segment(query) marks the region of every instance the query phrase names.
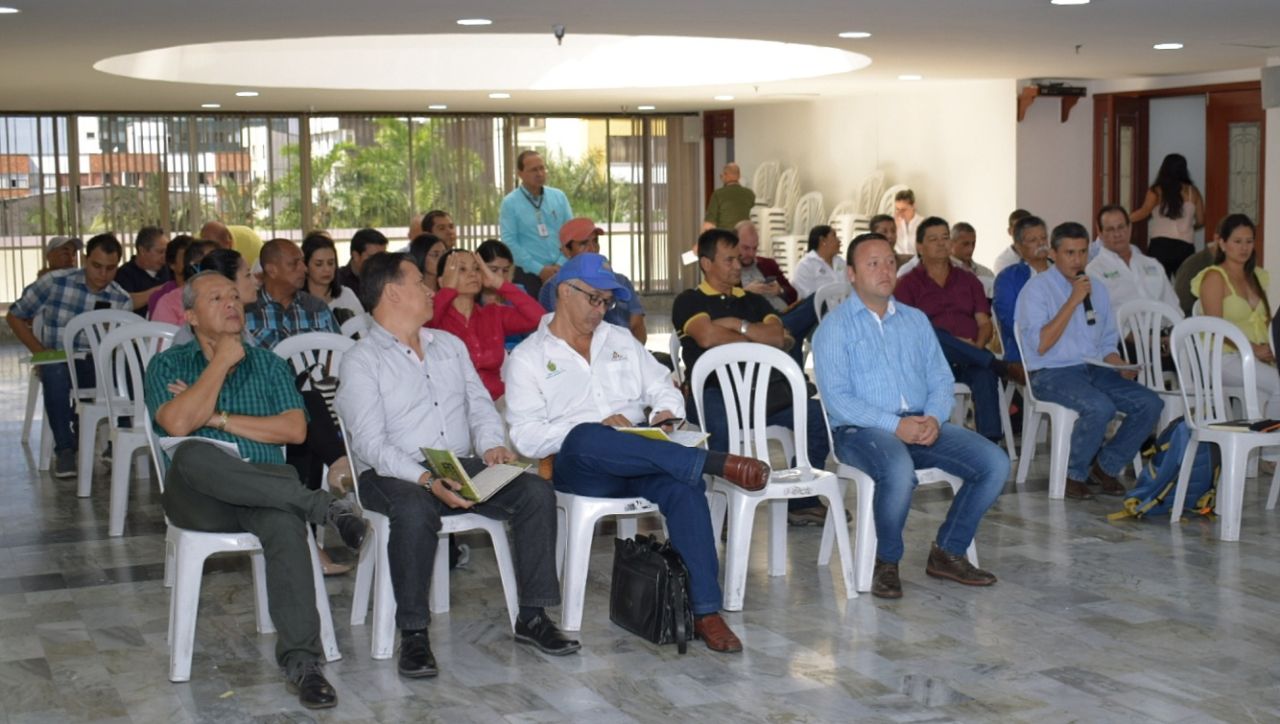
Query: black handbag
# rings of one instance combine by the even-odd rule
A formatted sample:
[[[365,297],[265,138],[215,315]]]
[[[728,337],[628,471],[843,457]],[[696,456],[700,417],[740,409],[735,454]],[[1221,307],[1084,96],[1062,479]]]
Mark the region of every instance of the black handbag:
[[[689,597],[689,573],[682,559],[669,542],[660,542],[652,536],[639,535],[634,539],[616,539],[610,599],[610,620],[625,629],[658,645],[676,643],[680,654],[686,653],[688,640],[692,637],[693,617]]]

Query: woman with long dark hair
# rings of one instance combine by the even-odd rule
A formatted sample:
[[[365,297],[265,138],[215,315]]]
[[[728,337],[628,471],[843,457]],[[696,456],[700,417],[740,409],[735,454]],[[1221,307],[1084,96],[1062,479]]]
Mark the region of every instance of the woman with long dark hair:
[[[1192,293],[1199,298],[1202,315],[1221,317],[1237,326],[1248,339],[1257,362],[1257,387],[1267,418],[1280,419],[1280,376],[1275,365],[1275,356],[1270,344],[1271,313],[1266,292],[1270,274],[1256,264],[1256,227],[1245,214],[1230,214],[1221,222],[1215,264],[1202,271],[1191,282]],[[1242,363],[1238,352],[1224,352],[1222,365],[1223,381],[1228,386],[1243,385]]]
[[[438,261],[449,249],[443,240],[431,234],[421,234],[413,239],[410,244],[409,253],[419,267],[424,276],[424,283],[433,291],[439,291],[438,274]]]
[[[337,260],[336,247],[332,239],[323,233],[313,232],[303,240],[302,249],[306,271],[306,280],[305,291],[319,298],[327,303],[339,325],[364,311],[354,291],[340,283],[337,278]]]
[[[1154,184],[1149,188],[1142,206],[1131,213],[1131,224],[1149,219],[1147,253],[1162,263],[1168,277],[1172,278],[1183,261],[1194,253],[1194,231],[1203,227],[1204,205],[1202,196],[1190,177],[1185,156],[1174,153],[1166,156],[1162,162]]]

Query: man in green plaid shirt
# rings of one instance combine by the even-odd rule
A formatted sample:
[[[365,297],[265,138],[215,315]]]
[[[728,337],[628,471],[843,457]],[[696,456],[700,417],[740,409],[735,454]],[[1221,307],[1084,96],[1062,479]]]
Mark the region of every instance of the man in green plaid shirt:
[[[281,445],[302,442],[306,433],[306,413],[285,362],[269,351],[243,344],[244,312],[234,283],[215,272],[202,272],[188,280],[183,290],[183,302],[195,339],[155,355],[145,375],[145,398],[158,434],[193,438],[175,448],[166,477],[162,502],[170,522],[183,528],[213,532],[251,532],[260,539],[266,560],[269,611],[278,631],[276,656],[303,707],[324,708],[336,706],[336,694],[321,672],[320,624],[306,525],[334,523],[345,544],[358,551],[364,541],[366,526],[349,503],[335,499],[329,492],[304,488],[292,467],[285,465]],[[214,445],[199,442],[200,437],[236,444],[239,458]]]

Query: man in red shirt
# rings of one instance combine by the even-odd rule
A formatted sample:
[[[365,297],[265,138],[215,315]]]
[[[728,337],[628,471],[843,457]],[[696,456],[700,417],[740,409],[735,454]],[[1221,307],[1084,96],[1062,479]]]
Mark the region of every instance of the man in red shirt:
[[[975,275],[952,264],[950,258],[950,235],[948,222],[938,217],[928,217],[916,230],[916,248],[922,260],[918,266],[898,280],[894,295],[898,301],[917,308],[928,316],[957,381],[967,384],[972,391],[977,432],[996,443],[1002,439],[998,377],[1008,376],[1007,365],[985,349],[994,332],[990,304],[980,282]]]

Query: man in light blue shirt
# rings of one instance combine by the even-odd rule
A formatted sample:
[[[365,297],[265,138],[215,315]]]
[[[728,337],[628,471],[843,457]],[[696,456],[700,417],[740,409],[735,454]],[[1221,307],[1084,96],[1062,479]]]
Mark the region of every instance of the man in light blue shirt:
[[[826,410],[838,460],[866,472],[875,482],[874,505],[877,551],[871,594],[881,598],[902,597],[898,565],[903,553],[902,533],[916,484],[916,468],[939,468],[964,480],[935,539],[926,568],[926,574],[980,587],[995,584],[996,576],[973,566],[965,557],[983,515],[998,497],[1009,474],[1010,462],[1001,448],[974,432],[947,422],[954,402],[954,378],[929,320],[922,312],[892,299],[897,265],[893,247],[883,235],[873,233],[858,235],[849,245],[846,271],[855,292],[823,320],[813,338],[817,382]]]
[[[522,182],[502,200],[500,211],[500,238],[512,252],[516,265],[545,282],[555,275],[566,260],[561,251],[559,236],[560,227],[573,216],[569,201],[562,191],[545,185],[547,170],[545,163],[537,152],[527,150],[520,153],[517,159],[517,174]]]
[[[1016,301],[1015,320],[1023,361],[1036,398],[1063,405],[1080,414],[1072,432],[1065,497],[1076,499],[1093,498],[1085,480],[1100,486],[1107,495],[1124,495],[1125,489],[1117,477],[1156,425],[1163,405],[1157,393],[1134,381],[1136,371],[1118,371],[1103,364],[1125,364],[1118,352],[1119,333],[1105,285],[1100,283],[1095,290],[1086,271],[1090,240],[1088,231],[1079,223],[1067,222],[1053,228],[1050,242],[1056,266],[1028,280]],[[1111,440],[1103,444],[1107,428],[1117,412],[1124,412],[1124,420]]]

